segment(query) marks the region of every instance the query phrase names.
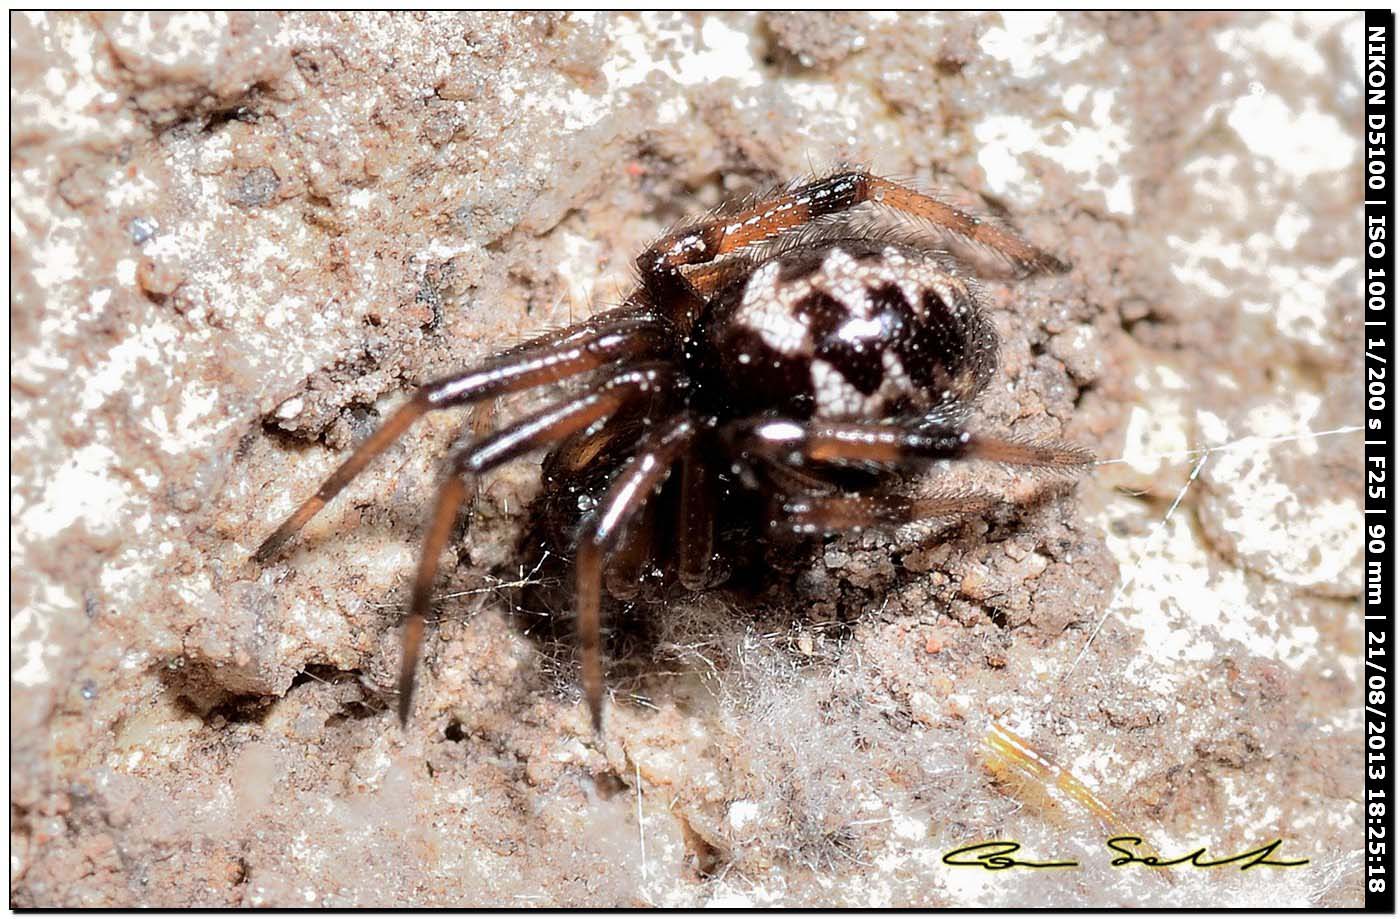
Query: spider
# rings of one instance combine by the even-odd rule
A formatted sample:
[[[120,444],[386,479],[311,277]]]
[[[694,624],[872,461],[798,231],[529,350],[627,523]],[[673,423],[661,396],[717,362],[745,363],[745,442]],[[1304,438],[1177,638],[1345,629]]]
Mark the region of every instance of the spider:
[[[602,730],[604,683],[600,655],[600,606],[604,591],[624,598],[635,590],[641,571],[659,566],[688,591],[711,587],[724,578],[723,563],[744,540],[775,532],[816,535],[978,512],[1000,500],[991,492],[944,489],[907,499],[890,490],[905,473],[936,461],[975,457],[1006,463],[1074,470],[1093,460],[1087,450],[1059,442],[1006,439],[970,432],[963,422],[997,365],[997,336],[959,262],[936,244],[940,238],[996,256],[1020,276],[1069,267],[1010,232],[901,184],[860,169],[842,169],[823,177],[786,184],[763,196],[730,203],[660,237],[637,258],[638,286],[619,307],[511,348],[475,367],[422,386],[260,545],[253,557],[264,563],[415,421],[424,414],[591,374],[590,386],[458,449],[449,457],[424,539],[404,628],[398,702],[399,721],[408,722],[427,611],[439,563],[473,479],[502,464],[544,447],[544,500],[556,510],[555,538],[573,550],[582,684],[595,733]],[[859,221],[856,207],[866,203],[911,220],[916,234]]]

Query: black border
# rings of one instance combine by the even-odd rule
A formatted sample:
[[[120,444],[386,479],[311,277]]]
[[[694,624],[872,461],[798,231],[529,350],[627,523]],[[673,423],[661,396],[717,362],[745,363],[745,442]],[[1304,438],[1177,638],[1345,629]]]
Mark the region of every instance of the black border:
[[[1366,578],[1364,670],[1363,675],[1365,786],[1363,809],[1366,910],[1390,913],[1395,911],[1394,878],[1394,769],[1389,761],[1395,737],[1390,679],[1394,660],[1392,648],[1394,628],[1389,591],[1393,556],[1394,513],[1389,476],[1394,467],[1393,424],[1390,388],[1393,326],[1393,253],[1389,239],[1394,217],[1390,108],[1390,79],[1395,17],[1392,11],[1368,10],[1365,15],[1365,170],[1363,175],[1365,236],[1365,463],[1367,479],[1365,505]]]

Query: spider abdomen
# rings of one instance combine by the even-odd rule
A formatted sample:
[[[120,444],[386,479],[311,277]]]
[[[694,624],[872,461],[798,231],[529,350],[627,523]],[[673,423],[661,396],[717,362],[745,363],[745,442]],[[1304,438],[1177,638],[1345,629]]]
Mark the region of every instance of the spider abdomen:
[[[995,365],[996,337],[966,281],[930,253],[896,243],[855,239],[821,243],[775,255],[716,295],[700,324],[697,375],[727,403],[718,414],[774,411],[797,417],[854,420],[927,413],[969,401],[984,386]]]

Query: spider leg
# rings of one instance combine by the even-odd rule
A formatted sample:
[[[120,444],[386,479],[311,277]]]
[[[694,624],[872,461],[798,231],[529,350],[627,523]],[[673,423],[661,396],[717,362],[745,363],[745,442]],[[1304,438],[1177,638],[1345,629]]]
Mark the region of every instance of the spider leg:
[[[411,707],[415,673],[423,636],[425,619],[440,559],[467,492],[466,481],[529,452],[559,442],[618,411],[631,400],[655,392],[672,378],[668,365],[652,362],[616,373],[588,393],[557,402],[489,436],[465,446],[450,458],[447,472],[439,491],[417,568],[404,635],[399,687],[399,719],[405,724]]]
[[[679,414],[657,427],[640,443],[635,454],[615,476],[597,510],[585,525],[577,547],[576,566],[578,624],[583,686],[595,733],[601,733],[602,722],[603,682],[600,655],[600,607],[603,570],[610,556],[631,524],[669,474],[672,466],[690,447],[696,434],[696,422],[687,414]]]
[[[1073,469],[1093,463],[1093,454],[1079,446],[1062,442],[1006,439],[970,433],[953,426],[912,426],[895,422],[839,422],[816,419],[801,421],[786,419],[748,419],[727,425],[721,433],[741,458],[753,457],[777,464],[799,467],[809,462],[866,463],[889,465],[918,465],[940,459],[980,458],[1009,464]]]
[[[636,309],[622,308],[528,342],[477,367],[425,385],[347,458],[334,473],[256,549],[253,559],[265,563],[374,459],[399,437],[415,421],[428,412],[461,405],[562,380],[618,361],[659,351],[665,339],[663,320]]]
[[[487,399],[474,405],[469,411],[466,429],[473,438],[481,438],[488,435],[496,426],[499,403],[497,399]],[[467,499],[469,513],[473,513],[481,498],[481,483],[477,482],[474,489]]]
[[[658,294],[689,289],[680,267],[705,263],[831,215],[839,214],[870,201],[909,217],[926,221],[953,235],[981,245],[1001,256],[1021,273],[1067,271],[1068,265],[1005,229],[903,185],[862,170],[845,170],[807,183],[783,189],[747,207],[662,236],[638,258],[637,265],[649,289]]]
[[[639,594],[644,571],[652,556],[652,541],[656,523],[655,504],[648,503],[628,530],[606,566],[604,580],[608,593],[620,600],[630,600]]]
[[[1064,273],[1070,266],[1055,256],[1041,250],[1014,233],[992,222],[988,222],[904,185],[866,173],[854,173],[854,177],[861,187],[860,194],[864,200],[871,200],[913,218],[927,221],[955,236],[982,246],[1001,257],[1022,276],[1038,273]]]
[[[606,467],[613,460],[599,457],[616,456],[623,460],[634,450],[635,444],[620,446],[626,439],[637,440],[637,429],[663,419],[667,410],[666,400],[657,399],[646,405],[634,405],[613,415],[605,424],[588,429],[564,441],[552,451],[548,475],[561,476],[577,475],[597,462]],[[656,520],[655,505],[649,503],[645,512],[630,526],[606,567],[604,577],[607,592],[619,600],[630,600],[639,593],[643,573],[651,560]]]
[[[788,528],[796,534],[828,533],[877,526],[896,526],[932,518],[958,516],[984,511],[998,503],[1000,499],[988,492],[968,491],[935,493],[915,498],[893,495],[868,496],[843,494],[790,497],[779,504],[780,514],[775,514],[769,526]]]
[[[697,591],[708,586],[710,565],[713,554],[714,527],[713,486],[705,462],[692,450],[681,459],[678,566],[678,577],[685,589]]]
[[[421,549],[410,602],[410,611],[404,625],[398,692],[398,716],[401,726],[406,726],[411,711],[416,671],[424,635],[426,614],[442,551],[447,543],[467,492],[466,483],[462,477],[450,474],[441,484],[432,515]]]

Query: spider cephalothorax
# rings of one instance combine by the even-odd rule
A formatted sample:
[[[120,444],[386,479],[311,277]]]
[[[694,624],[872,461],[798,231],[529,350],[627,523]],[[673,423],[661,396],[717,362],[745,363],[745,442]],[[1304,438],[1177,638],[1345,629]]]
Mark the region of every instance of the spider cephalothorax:
[[[584,689],[595,727],[601,727],[600,601],[604,585],[621,597],[634,591],[642,567],[661,567],[690,590],[713,585],[732,533],[751,538],[779,528],[798,534],[826,533],[977,511],[999,500],[992,492],[932,491],[912,500],[888,489],[900,473],[932,461],[974,456],[1016,464],[1075,468],[1090,460],[1088,452],[1066,444],[998,439],[972,433],[964,425],[973,399],[985,387],[996,365],[996,335],[959,263],[932,245],[939,237],[991,253],[1020,274],[1063,270],[1065,265],[1009,232],[887,179],[852,169],[723,207],[655,242],[637,261],[641,284],[622,306],[502,353],[482,365],[422,387],[259,547],[255,556],[264,562],[417,418],[425,413],[592,373],[592,385],[459,450],[450,458],[425,540],[405,630],[398,715],[406,721],[426,613],[441,551],[449,538],[472,477],[536,449],[546,448],[544,504],[562,510],[554,534],[575,557],[578,623]],[[853,208],[868,202],[924,223],[925,233],[893,232],[850,220]]]

